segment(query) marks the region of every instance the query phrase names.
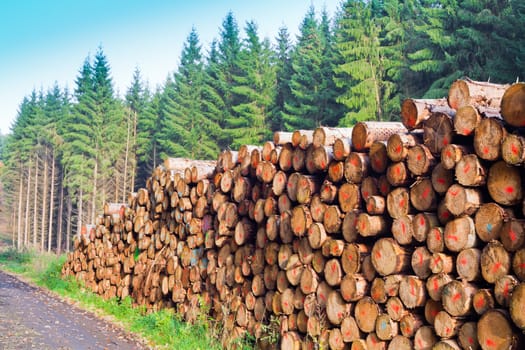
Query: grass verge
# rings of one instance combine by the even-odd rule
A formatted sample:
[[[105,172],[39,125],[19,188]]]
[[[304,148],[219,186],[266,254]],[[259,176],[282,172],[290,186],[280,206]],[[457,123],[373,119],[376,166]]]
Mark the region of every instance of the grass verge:
[[[74,301],[81,307],[105,316],[109,316],[126,330],[146,340],[148,345],[156,349],[221,350],[220,342],[213,336],[219,334],[215,325],[204,315],[194,324],[188,324],[172,311],[167,309],[147,314],[144,307],[133,307],[131,298],[106,300],[86,289],[74,279],[61,279],[61,268],[66,259],[65,255],[57,256],[53,254],[29,252],[31,251],[19,252],[13,249],[8,249],[0,252],[0,268],[22,276],[41,287],[45,288],[63,297]],[[236,349],[252,349],[252,343],[248,340],[242,340],[237,344]]]

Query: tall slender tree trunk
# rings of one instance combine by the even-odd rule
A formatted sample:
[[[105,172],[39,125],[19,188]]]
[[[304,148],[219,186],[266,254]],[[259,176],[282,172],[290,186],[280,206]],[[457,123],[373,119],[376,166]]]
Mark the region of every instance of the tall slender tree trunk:
[[[21,166],[20,169],[20,176],[19,185],[18,206],[18,211],[17,216],[18,214],[17,231],[17,245],[16,243],[17,250],[20,250],[22,245],[22,212],[23,204],[22,206],[23,198],[23,177],[22,179],[23,171]]]
[[[59,206],[58,212],[57,227],[57,255],[60,255],[62,250],[62,237],[63,223],[62,225],[63,220],[64,198],[64,194],[63,173],[62,171],[60,177],[61,179],[59,185],[60,185]]]
[[[82,188],[79,189],[78,208],[77,228],[77,234],[79,237],[82,229],[83,221],[83,199],[82,201],[83,193]]]
[[[46,216],[47,204],[48,182],[48,161],[49,163],[48,154],[48,149],[47,146],[45,151],[43,176],[44,176],[42,188],[42,198],[41,221],[41,235],[40,250],[43,252],[45,248],[46,228]]]
[[[53,223],[54,206],[55,178],[55,157],[54,155],[55,151],[53,148],[51,156],[51,165],[52,167],[51,172],[51,176],[49,208],[48,229],[48,244],[47,251],[50,252],[51,250],[52,241]]]
[[[133,153],[133,159],[130,186],[131,186],[130,190],[131,192],[135,192],[134,187],[135,189],[135,178],[137,170],[137,113],[138,112],[134,111],[133,116],[133,143],[132,147]],[[127,200],[126,199],[125,196],[123,202]],[[125,193],[124,196],[126,195]]]
[[[29,213],[30,195],[31,173],[31,166],[28,166],[28,174],[26,190],[26,204],[25,209],[24,230],[24,246],[26,247],[28,246],[29,226]]]
[[[38,210],[38,189],[39,167],[39,158],[38,153],[36,153],[35,170],[34,189],[33,218],[33,248],[36,249],[38,233],[38,214],[37,216]]]
[[[96,157],[95,160],[95,164],[93,172],[93,190],[92,188],[93,193],[91,207],[91,211],[90,215],[91,223],[95,223],[96,202],[97,194],[98,187],[97,189],[98,173],[98,157]]]
[[[68,193],[67,213],[67,217],[66,236],[66,251],[69,252],[71,247],[70,243],[70,239],[72,231],[72,224],[71,226],[72,220],[72,208],[73,210],[71,194],[70,196]]]
[[[16,227],[15,223],[16,219],[16,211],[13,210],[11,217],[11,223],[12,239],[12,247],[13,249],[18,246],[16,246]]]
[[[130,119],[131,119],[129,114],[128,113],[127,123],[127,127],[126,144],[125,153],[124,168],[123,183],[122,202],[124,202],[127,191],[128,163],[130,148],[130,136],[131,132]]]

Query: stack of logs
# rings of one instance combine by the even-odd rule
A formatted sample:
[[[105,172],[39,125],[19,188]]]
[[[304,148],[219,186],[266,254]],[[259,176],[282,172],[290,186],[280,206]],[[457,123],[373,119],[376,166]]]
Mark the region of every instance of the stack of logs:
[[[131,195],[127,204],[107,204],[96,225],[85,227],[63,269],[64,275],[75,275],[91,289],[108,298],[132,296],[135,302],[151,309],[171,307],[191,322],[204,312],[224,325],[224,343],[250,332],[260,348],[303,349],[327,348],[339,349],[519,349],[525,346],[522,335],[525,325],[525,205],[522,186],[525,143],[519,128],[525,125],[525,84],[508,86],[476,82],[467,79],[454,82],[446,100],[407,100],[402,103],[402,123],[362,122],[349,129],[320,127],[312,131],[277,132],[263,147],[243,146],[237,151],[222,151],[216,163],[169,159],[147,181],[146,187]]]

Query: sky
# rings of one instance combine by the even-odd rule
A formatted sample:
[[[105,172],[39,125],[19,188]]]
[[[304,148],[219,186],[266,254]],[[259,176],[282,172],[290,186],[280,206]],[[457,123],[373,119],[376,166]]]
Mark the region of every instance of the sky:
[[[47,92],[56,82],[60,87],[73,91],[75,87],[75,80],[83,63],[88,56],[93,58],[100,46],[108,59],[115,90],[122,97],[130,85],[135,68],[139,68],[143,78],[151,89],[163,84],[167,77],[177,69],[181,50],[192,28],[196,29],[205,53],[212,40],[219,37],[221,25],[228,12],[232,12],[243,35],[246,22],[252,20],[257,23],[260,37],[267,37],[274,43],[280,27],[287,26],[293,41],[298,33],[300,24],[310,6],[314,6],[318,16],[324,8],[332,19],[341,5],[341,0],[90,0],[2,0],[0,4],[0,133],[5,134],[9,133],[23,98],[34,90]]]

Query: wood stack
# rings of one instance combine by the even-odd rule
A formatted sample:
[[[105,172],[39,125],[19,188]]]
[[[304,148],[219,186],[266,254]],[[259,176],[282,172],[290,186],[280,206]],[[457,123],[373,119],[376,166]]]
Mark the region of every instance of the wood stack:
[[[506,86],[462,80],[452,84],[447,100],[407,100],[402,105],[402,123],[360,122],[350,129],[320,127],[312,131],[279,132],[261,147],[244,145],[237,151],[223,151],[214,166],[193,164],[181,173],[170,170],[169,165],[155,170],[146,187],[133,195],[117,221],[114,214],[102,216],[99,223],[81,236],[64,267],[64,274],[74,274],[92,288],[106,297],[131,295],[137,303],[153,308],[174,307],[190,321],[206,310],[224,325],[226,342],[247,332],[255,336],[261,348],[276,348],[268,340],[279,334],[281,349],[314,349],[318,344],[333,349],[518,349],[524,345],[521,332],[525,329],[525,205],[522,186],[525,143],[519,128],[525,124],[525,84]]]

